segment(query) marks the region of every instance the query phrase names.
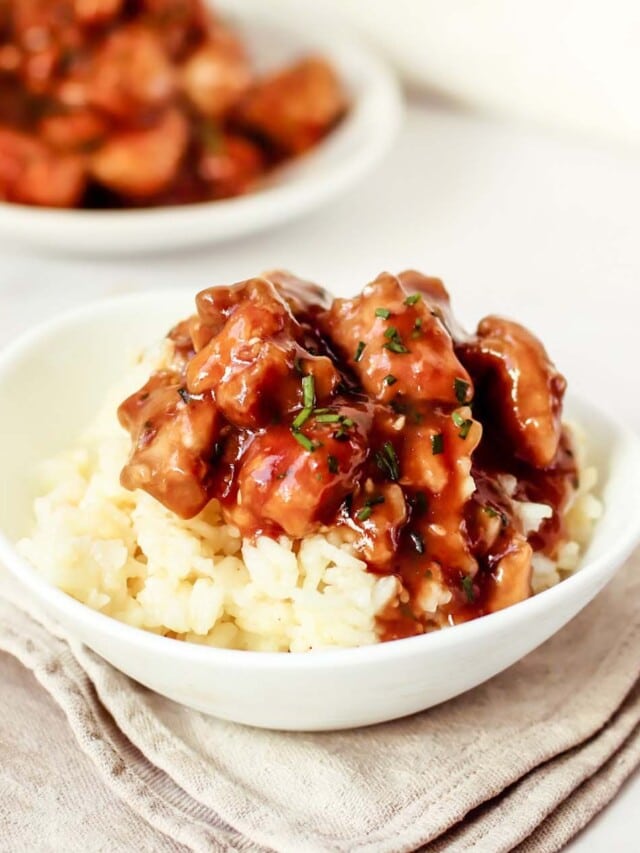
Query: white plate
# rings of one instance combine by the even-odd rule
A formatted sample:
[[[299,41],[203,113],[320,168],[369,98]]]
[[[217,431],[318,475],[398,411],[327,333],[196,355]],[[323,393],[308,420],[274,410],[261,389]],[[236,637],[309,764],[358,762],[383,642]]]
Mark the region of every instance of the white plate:
[[[2,414],[0,452],[0,559],[40,606],[72,634],[133,679],[176,701],[216,716],[257,726],[296,730],[318,730],[361,726],[417,712],[464,692],[513,664],[556,632],[583,608],[612,577],[640,537],[640,508],[636,499],[640,478],[640,439],[615,417],[573,399],[567,414],[587,428],[591,453],[601,475],[600,493],[606,507],[578,572],[555,587],[507,609],[451,629],[374,646],[296,654],[251,652],[217,649],[164,638],[120,623],[87,607],[52,586],[18,555],[13,544],[30,530],[33,498],[30,474],[39,461],[73,445],[80,431],[92,420],[108,386],[126,369],[128,353],[161,337],[176,320],[192,311],[193,302],[184,292],[161,292],[136,295],[93,304],[42,325],[0,354],[0,410]]]
[[[302,17],[294,2],[280,2],[271,10],[263,0],[222,0],[215,4],[244,37],[258,69],[275,68],[312,51],[324,55],[336,68],[350,97],[350,109],[344,120],[314,150],[272,173],[261,188],[246,196],[200,204],[140,210],[89,211],[44,209],[0,202],[0,237],[57,251],[105,254],[162,251],[218,242],[272,227],[311,211],[345,191],[371,171],[388,150],[399,127],[402,110],[401,96],[394,78],[372,53],[344,34],[344,25],[307,10]]]

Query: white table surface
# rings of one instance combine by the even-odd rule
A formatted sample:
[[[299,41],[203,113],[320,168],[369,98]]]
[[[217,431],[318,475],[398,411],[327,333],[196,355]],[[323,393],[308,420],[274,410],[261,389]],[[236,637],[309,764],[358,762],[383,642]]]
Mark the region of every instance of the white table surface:
[[[410,266],[445,278],[459,316],[470,325],[486,313],[499,312],[521,320],[539,333],[573,389],[593,397],[631,422],[640,421],[640,397],[635,367],[640,341],[640,153],[614,151],[528,129],[514,128],[413,104],[395,150],[368,182],[349,196],[291,226],[228,245],[186,255],[110,260],[39,257],[0,244],[0,341],[6,341],[34,323],[77,304],[127,290],[172,286],[196,290],[204,286],[238,280],[279,265],[325,284],[337,294],[353,293],[384,268],[396,271]],[[634,775],[617,798],[569,847],[573,853],[638,850],[640,833],[640,774]]]

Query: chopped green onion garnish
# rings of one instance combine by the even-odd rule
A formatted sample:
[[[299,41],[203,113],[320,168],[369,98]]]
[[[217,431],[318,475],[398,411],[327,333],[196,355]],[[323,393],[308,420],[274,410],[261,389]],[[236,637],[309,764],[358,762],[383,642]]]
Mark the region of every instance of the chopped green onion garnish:
[[[383,308],[377,308],[375,311],[375,315],[384,319],[388,319],[390,317],[391,313],[389,309]]]
[[[354,358],[355,363],[361,360],[363,352],[366,346],[365,342],[361,341],[358,344]]]
[[[319,415],[331,412],[329,408],[315,408],[313,412],[314,415]]]
[[[412,531],[409,536],[418,554],[424,554],[424,542],[422,538],[418,532]]]
[[[329,471],[333,474],[337,474],[339,470],[339,466],[337,458],[333,455],[329,455],[327,458],[327,462]]]
[[[404,304],[408,306],[414,305],[421,300],[423,294],[419,293],[414,293],[409,296],[404,300]]]
[[[292,433],[297,442],[306,450],[309,452],[313,452],[316,448],[316,445],[307,436],[302,433],[292,429]]]
[[[461,585],[464,592],[468,601],[469,602],[473,602],[475,598],[475,594],[474,590],[473,579],[467,575],[462,578]]]
[[[389,339],[393,339],[397,337],[398,337],[398,331],[396,327],[392,326],[389,326],[385,331],[384,336]]]
[[[384,345],[384,349],[385,348],[395,353],[402,354],[409,352],[408,348],[398,341],[394,340],[389,342]]]
[[[303,377],[302,381],[303,397],[303,401],[305,408],[313,408],[315,401],[315,381],[313,375],[308,375]]]
[[[472,426],[473,422],[471,419],[466,419],[463,423],[458,434],[461,439],[466,439]]]
[[[444,447],[444,437],[442,433],[440,433],[431,435],[431,439],[432,455],[438,455],[443,453]]]
[[[379,468],[387,475],[390,480],[394,481],[398,480],[400,475],[398,459],[394,448],[391,442],[387,441],[384,444],[382,449],[375,454],[375,461]]]
[[[301,410],[292,423],[292,430],[299,430],[302,425],[306,422],[311,415],[312,411],[311,407],[306,407]]]
[[[465,403],[467,400],[467,396],[469,388],[469,383],[464,380],[459,378],[454,378],[454,390],[456,398],[460,403]]]
[[[317,423],[335,423],[340,421],[340,416],[335,413],[328,413],[324,414],[317,415],[316,420]]]
[[[396,383],[397,381],[396,377],[391,374],[388,374],[388,375],[384,377],[383,382],[385,385],[390,386]]]
[[[346,427],[350,427],[354,425],[354,421],[350,418],[341,416],[340,419],[341,423]]]
[[[378,495],[367,499],[363,507],[358,512],[355,517],[359,520],[366,520],[372,515],[372,507],[379,504],[384,503],[384,496]]]
[[[501,523],[504,528],[508,525],[508,517],[504,512],[498,511],[492,507],[487,505],[482,508],[486,515],[492,518],[500,518]]]
[[[458,427],[462,427],[465,422],[465,420],[459,412],[454,411],[451,416],[454,424]]]

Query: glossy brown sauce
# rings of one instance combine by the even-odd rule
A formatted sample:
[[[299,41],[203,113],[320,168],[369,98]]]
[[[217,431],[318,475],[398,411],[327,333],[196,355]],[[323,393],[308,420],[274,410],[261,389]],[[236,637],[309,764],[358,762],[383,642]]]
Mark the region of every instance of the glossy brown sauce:
[[[576,484],[577,473],[569,436],[559,423],[565,384],[537,340],[523,326],[498,318],[485,318],[474,337],[457,328],[443,283],[416,273],[382,274],[355,299],[333,300],[316,286],[279,272],[228,287],[210,288],[197,296],[197,314],[177,325],[168,335],[174,346],[174,363],[120,405],[119,418],[131,434],[134,448],[121,480],[127,488],[143,488],[183,518],[193,516],[215,497],[226,519],[248,537],[287,535],[297,540],[318,531],[341,530],[373,573],[397,577],[399,594],[379,616],[379,633],[384,640],[404,637],[467,620],[506,606],[531,594],[531,555],[536,550],[553,558],[566,535],[561,515]],[[524,531],[516,501],[544,502],[554,511],[535,533]]]

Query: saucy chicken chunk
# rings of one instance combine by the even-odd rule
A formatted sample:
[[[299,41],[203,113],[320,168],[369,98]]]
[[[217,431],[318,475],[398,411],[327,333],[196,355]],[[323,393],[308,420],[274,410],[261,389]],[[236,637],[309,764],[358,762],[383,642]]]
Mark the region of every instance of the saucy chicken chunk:
[[[124,487],[144,489],[181,517],[190,518],[216,499],[224,517],[246,537],[286,535],[296,542],[319,531],[341,536],[374,574],[394,576],[398,593],[377,617],[382,639],[410,636],[497,610],[530,596],[533,554],[554,557],[566,536],[562,515],[576,487],[576,468],[570,438],[560,421],[564,383],[537,339],[520,325],[493,317],[483,320],[474,336],[457,326],[443,282],[410,270],[396,277],[384,272],[353,299],[332,299],[322,288],[280,270],[233,285],[208,288],[196,296],[197,312],[169,332],[172,356],[142,389],[120,405],[120,421],[132,436],[131,457],[121,476]],[[520,507],[526,501],[545,506],[544,521],[536,529],[525,525]]]
[[[201,0],[18,0],[0,5],[0,133],[10,153],[0,157],[0,199],[16,203],[60,207],[112,208],[185,204],[232,197],[252,190],[266,173],[317,144],[334,126],[346,110],[346,96],[334,71],[322,58],[312,58],[259,77],[240,38]]]
[[[491,315],[480,322],[476,338],[463,346],[460,354],[472,374],[485,383],[485,392],[489,398],[489,403],[496,411],[517,455],[537,467],[549,466],[556,456],[560,442],[562,401],[567,383],[554,367],[540,341],[520,324]]]
[[[353,299],[336,299],[329,311],[318,317],[319,325],[335,343],[343,360],[351,367],[366,392],[381,401],[387,402],[399,396],[414,402],[433,401],[453,404],[471,399],[473,389],[469,375],[456,355],[452,338],[429,302],[430,296],[420,291],[407,291],[396,276],[384,272],[363,290],[361,295]]]

